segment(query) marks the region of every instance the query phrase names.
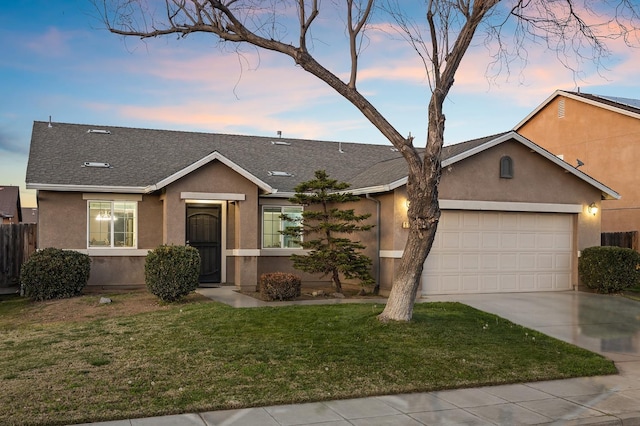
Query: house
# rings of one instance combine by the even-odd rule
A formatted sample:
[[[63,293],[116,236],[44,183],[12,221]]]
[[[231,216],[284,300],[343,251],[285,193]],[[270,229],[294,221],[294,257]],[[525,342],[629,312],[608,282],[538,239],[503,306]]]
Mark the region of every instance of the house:
[[[308,140],[57,123],[34,122],[26,180],[27,188],[37,190],[39,217],[39,248],[51,246],[87,252],[92,258],[90,287],[143,286],[145,253],[161,244],[189,244],[199,249],[202,258],[201,283],[230,283],[241,289],[253,289],[261,273],[276,271],[293,272],[289,256],[303,251],[279,232],[285,225],[280,214],[300,215],[304,207],[288,202],[298,182],[312,180],[315,170],[324,169],[333,178],[351,183],[350,191],[362,198],[354,207],[361,213],[370,213],[374,230],[361,236],[383,295],[388,292],[407,237],[406,164],[401,155],[391,146]],[[593,214],[603,199],[618,199],[618,193],[515,132],[508,132],[445,147],[440,193],[442,216],[434,247],[424,269],[421,295],[469,292],[563,290],[577,287],[577,252],[600,242],[600,214]],[[304,286],[322,280],[319,276],[301,274]]]
[[[627,232],[640,230],[640,169],[636,162],[640,157],[640,100],[597,95],[569,91],[557,90],[515,126],[514,130],[539,145],[559,156],[594,178],[616,189],[622,197],[619,201],[603,200],[602,205],[602,232]]]
[[[22,207],[21,211],[22,215],[22,223],[32,223],[37,224],[38,222],[38,212],[37,208],[26,207]]]
[[[20,200],[19,187],[17,186],[0,186],[0,224],[16,224],[22,222],[22,213]]]

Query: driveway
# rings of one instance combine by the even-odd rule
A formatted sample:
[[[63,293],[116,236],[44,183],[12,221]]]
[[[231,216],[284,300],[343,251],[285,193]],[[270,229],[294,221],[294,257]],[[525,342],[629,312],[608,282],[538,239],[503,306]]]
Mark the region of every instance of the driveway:
[[[596,294],[572,291],[562,292],[511,293],[438,296],[431,296],[419,301],[458,301],[480,310],[498,315],[511,321],[608,357],[617,363],[629,361],[640,361],[640,303],[620,296]]]

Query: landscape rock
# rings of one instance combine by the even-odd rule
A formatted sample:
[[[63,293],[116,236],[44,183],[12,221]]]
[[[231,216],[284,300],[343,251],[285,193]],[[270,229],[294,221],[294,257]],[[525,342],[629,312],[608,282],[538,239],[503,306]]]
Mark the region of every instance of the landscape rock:
[[[343,299],[345,298],[344,294],[336,292],[331,295],[336,298]]]
[[[99,301],[100,304],[107,304],[112,303],[112,300],[109,298],[105,297],[101,297]]]

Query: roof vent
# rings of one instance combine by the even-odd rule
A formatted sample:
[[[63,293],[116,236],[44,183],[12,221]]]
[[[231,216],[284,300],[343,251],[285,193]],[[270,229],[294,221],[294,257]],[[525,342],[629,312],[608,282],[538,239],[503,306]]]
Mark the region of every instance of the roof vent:
[[[270,176],[287,177],[293,177],[294,175],[288,172],[282,171],[268,171],[268,175]]]
[[[290,142],[280,141],[271,141],[271,144],[274,145],[279,145],[290,146],[291,144]]]
[[[103,129],[90,129],[86,131],[88,132],[86,133],[97,134],[111,134],[111,131]]]
[[[395,147],[392,147],[389,149],[393,152],[399,152],[399,149]]]
[[[82,166],[83,167],[103,168],[111,168],[113,167],[109,164],[111,163],[103,162],[84,162]]]

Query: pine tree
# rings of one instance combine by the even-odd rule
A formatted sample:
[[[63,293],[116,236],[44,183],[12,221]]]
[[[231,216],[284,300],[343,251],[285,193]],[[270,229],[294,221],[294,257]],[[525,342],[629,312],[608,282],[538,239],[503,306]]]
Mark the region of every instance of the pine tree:
[[[343,203],[359,201],[359,197],[345,191],[350,185],[330,178],[325,170],[317,170],[315,174],[315,179],[301,183],[295,187],[296,195],[288,200],[293,203],[312,207],[303,211],[301,226],[289,227],[282,233],[297,238],[302,247],[311,251],[306,255],[292,255],[291,259],[296,269],[311,273],[320,273],[331,276],[332,283],[338,293],[342,293],[341,275],[348,279],[359,279],[363,285],[371,285],[374,281],[370,273],[371,259],[360,252],[365,246],[358,241],[352,241],[348,236],[355,233],[370,230],[374,225],[362,224],[371,214],[358,215],[351,209],[342,209],[335,207]],[[285,220],[294,220],[285,216]]]

